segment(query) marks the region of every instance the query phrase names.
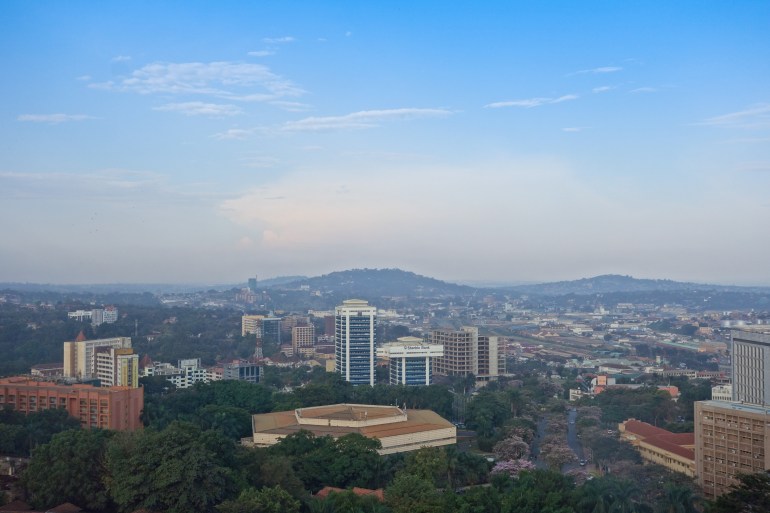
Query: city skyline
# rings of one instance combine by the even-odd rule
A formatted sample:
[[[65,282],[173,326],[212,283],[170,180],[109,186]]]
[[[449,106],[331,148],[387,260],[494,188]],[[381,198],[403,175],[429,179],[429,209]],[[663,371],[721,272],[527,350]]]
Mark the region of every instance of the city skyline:
[[[0,242],[0,281],[52,283],[140,283],[239,282],[247,276],[318,275],[349,268],[399,268],[449,281],[547,282],[607,274],[718,284],[770,285],[767,188],[770,183],[770,41],[765,35],[770,5],[745,1],[723,5],[690,2],[642,4],[583,3],[450,5],[434,2],[352,6],[344,3],[152,3],[109,4],[9,1],[0,6],[0,56],[7,72],[1,87],[0,218],[6,220]]]

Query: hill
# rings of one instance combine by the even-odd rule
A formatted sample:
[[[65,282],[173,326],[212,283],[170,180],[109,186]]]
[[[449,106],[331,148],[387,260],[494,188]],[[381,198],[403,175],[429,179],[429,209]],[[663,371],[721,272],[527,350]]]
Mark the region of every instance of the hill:
[[[701,291],[736,292],[766,292],[770,289],[763,287],[744,287],[680,282],[663,279],[640,279],[622,275],[601,275],[595,277],[569,281],[565,281],[510,287],[505,288],[511,292],[555,296],[571,294],[584,295],[589,294],[621,292],[625,293],[646,292]]]
[[[342,294],[348,297],[381,297],[386,296],[433,297],[464,295],[474,292],[474,288],[466,286],[449,283],[398,269],[354,269],[344,271],[334,272],[317,277],[303,279],[294,281],[273,287],[280,289],[297,289],[303,286],[307,286],[312,290],[319,290],[323,293],[336,294]]]

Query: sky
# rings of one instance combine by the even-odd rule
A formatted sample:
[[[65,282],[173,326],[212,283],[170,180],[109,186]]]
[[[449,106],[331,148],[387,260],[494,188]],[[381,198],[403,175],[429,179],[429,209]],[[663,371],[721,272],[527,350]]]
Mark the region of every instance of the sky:
[[[129,1],[120,2],[3,0],[0,11],[0,281],[48,283],[239,283],[251,276],[314,275],[354,268],[399,268],[450,281],[531,282],[575,279],[609,273],[711,283],[770,286],[770,1],[609,2],[283,1]]]

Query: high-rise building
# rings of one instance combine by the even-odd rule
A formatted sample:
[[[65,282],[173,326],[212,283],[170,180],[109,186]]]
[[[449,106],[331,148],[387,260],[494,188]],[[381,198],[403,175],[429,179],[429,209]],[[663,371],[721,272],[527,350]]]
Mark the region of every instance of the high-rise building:
[[[436,374],[448,376],[467,376],[473,374],[479,381],[496,380],[500,375],[505,373],[505,356],[500,343],[500,338],[495,336],[479,336],[477,327],[464,326],[457,330],[447,330],[441,329],[432,331],[430,338],[431,344],[442,345],[444,349],[443,356],[436,358],[435,369]]]
[[[443,345],[426,344],[421,338],[408,336],[399,338],[394,342],[388,343],[377,349],[377,356],[388,360],[389,370],[389,383],[393,385],[401,384],[410,386],[415,385],[430,385],[432,381],[433,362],[435,358],[443,356]]]
[[[732,331],[732,385],[733,401],[743,403],[764,406],[770,406],[770,330],[766,333],[745,331]]]
[[[262,338],[263,342],[277,345],[281,345],[281,319],[276,317],[265,317],[262,321]]]
[[[436,358],[434,370],[436,374],[448,376],[466,376],[472,374],[476,377],[479,373],[478,351],[479,347],[478,338],[478,328],[465,326],[458,330],[450,330],[440,329],[431,331],[430,341],[431,345],[443,345],[443,356]]]
[[[373,386],[375,382],[375,337],[377,318],[376,307],[371,306],[364,300],[351,299],[344,301],[342,305],[335,307],[335,370],[342,375],[345,380],[355,385],[369,384]]]
[[[478,336],[478,369],[477,378],[481,380],[494,380],[506,372],[506,364],[504,348],[501,341],[506,340],[496,336]]]
[[[715,400],[695,402],[694,409],[696,476],[706,498],[713,499],[729,491],[730,487],[738,483],[736,476],[740,473],[754,473],[770,469],[770,388],[770,331],[754,332],[741,330],[732,332],[732,401]]]
[[[248,279],[248,286],[249,290],[256,293],[257,291],[257,286],[258,280],[256,275],[255,277],[251,278]]]
[[[131,337],[119,337],[104,339],[86,340],[84,334],[81,332],[75,341],[68,341],[63,343],[64,355],[64,376],[82,379],[89,379],[97,377],[96,366],[96,348],[131,348]]]
[[[315,336],[315,328],[312,324],[308,326],[296,326],[291,329],[292,339],[292,347],[294,355],[301,355],[307,357],[312,356],[314,350]]]

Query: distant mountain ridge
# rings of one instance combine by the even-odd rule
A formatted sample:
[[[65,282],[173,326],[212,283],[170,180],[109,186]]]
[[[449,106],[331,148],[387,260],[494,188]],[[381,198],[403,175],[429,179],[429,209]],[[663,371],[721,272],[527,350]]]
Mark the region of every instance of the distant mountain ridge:
[[[472,287],[450,283],[398,269],[353,269],[344,271],[339,271],[316,277],[302,279],[276,286],[273,288],[294,289],[306,286],[313,290],[319,290],[325,293],[342,293],[351,297],[358,296],[364,297],[383,296],[409,296],[413,297],[426,296],[433,297],[470,294],[475,289]]]
[[[576,280],[527,285],[504,288],[513,292],[554,296],[572,294],[583,295],[600,293],[629,292],[660,292],[683,291],[701,291],[768,292],[770,288],[766,287],[745,287],[681,282],[665,279],[640,279],[625,275],[617,275],[610,274]]]

